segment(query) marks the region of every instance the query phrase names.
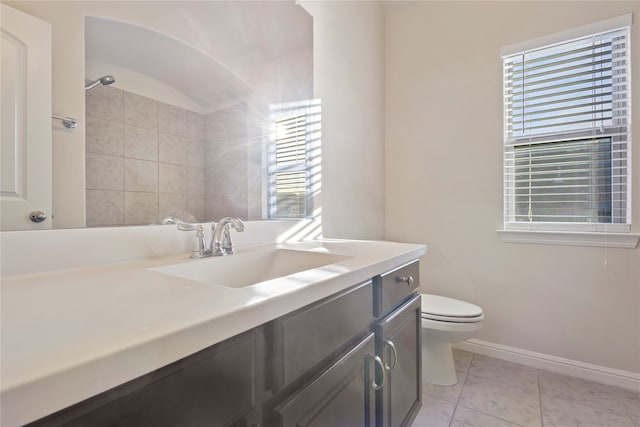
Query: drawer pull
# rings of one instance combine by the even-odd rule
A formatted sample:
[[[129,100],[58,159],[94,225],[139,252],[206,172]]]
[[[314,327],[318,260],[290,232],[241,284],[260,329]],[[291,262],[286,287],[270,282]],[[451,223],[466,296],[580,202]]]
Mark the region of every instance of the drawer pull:
[[[371,387],[376,391],[381,389],[385,385],[386,381],[386,371],[385,366],[382,360],[379,356],[375,355],[377,356],[372,356],[370,357],[375,363],[379,365],[381,369],[382,377],[380,384],[375,383],[375,377],[371,382]],[[375,375],[375,368],[374,370],[374,377]]]
[[[414,280],[413,276],[409,275],[411,276],[398,276],[396,279],[396,283],[406,283],[408,286],[412,286],[414,282]]]
[[[392,371],[396,366],[398,357],[397,350],[397,349],[394,343],[390,340],[386,340],[382,343],[386,346],[390,348],[393,355],[393,364],[385,364],[385,369],[388,371]]]

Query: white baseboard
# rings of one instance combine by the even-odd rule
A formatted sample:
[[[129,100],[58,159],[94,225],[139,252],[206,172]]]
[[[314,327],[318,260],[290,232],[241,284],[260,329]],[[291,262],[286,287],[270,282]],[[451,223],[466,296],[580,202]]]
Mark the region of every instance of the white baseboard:
[[[454,345],[455,348],[471,352],[501,359],[548,371],[567,375],[635,391],[640,391],[640,373],[615,369],[540,353],[475,339],[471,339]]]

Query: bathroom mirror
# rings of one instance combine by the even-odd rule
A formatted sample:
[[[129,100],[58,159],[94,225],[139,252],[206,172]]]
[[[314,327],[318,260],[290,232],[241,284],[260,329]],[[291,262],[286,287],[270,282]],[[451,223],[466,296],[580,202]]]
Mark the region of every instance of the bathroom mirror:
[[[257,2],[215,1],[174,5],[192,23],[202,23],[198,40],[182,40],[149,27],[146,22],[127,21],[91,16],[85,17],[85,80],[95,86],[86,90],[86,226],[102,226],[157,223],[168,217],[177,217],[190,222],[215,220],[227,215],[249,220],[266,219],[264,203],[265,183],[265,145],[272,131],[273,107],[312,99],[312,19],[301,7],[289,2]],[[98,79],[109,75],[105,84]]]
[[[267,153],[266,143],[273,138],[275,121],[283,119],[283,110],[304,111],[313,97],[313,20],[303,7],[293,1],[122,1],[26,2],[7,0],[8,5],[52,24],[53,91],[54,114],[73,115],[81,123],[76,130],[63,129],[58,122],[53,123],[53,166],[54,228],[76,227],[86,219],[86,227],[158,224],[166,217],[173,216],[189,221],[213,221],[225,216],[236,216],[246,220],[269,220],[267,195],[270,177],[263,167],[273,154]],[[105,76],[112,76],[88,89],[82,87]],[[292,219],[301,217],[301,209],[290,209]],[[297,177],[295,167],[288,172],[291,182]],[[84,83],[78,75],[83,65]],[[85,187],[80,189],[84,171]],[[84,109],[84,115],[73,113]]]

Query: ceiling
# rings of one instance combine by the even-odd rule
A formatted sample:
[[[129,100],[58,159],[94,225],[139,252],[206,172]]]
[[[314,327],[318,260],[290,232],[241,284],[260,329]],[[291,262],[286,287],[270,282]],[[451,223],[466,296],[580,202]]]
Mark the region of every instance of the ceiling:
[[[206,110],[210,110],[219,105],[229,104],[228,100],[246,97],[250,89],[251,77],[263,64],[267,64],[298,50],[312,46],[312,19],[304,9],[290,1],[187,1],[171,3],[171,8],[167,10],[167,3],[162,4],[165,8],[154,9],[154,13],[166,15],[170,13],[172,22],[189,28],[189,40],[181,40],[154,30],[118,20],[94,17],[85,17],[85,60],[91,62],[116,65],[150,77],[192,98]]]

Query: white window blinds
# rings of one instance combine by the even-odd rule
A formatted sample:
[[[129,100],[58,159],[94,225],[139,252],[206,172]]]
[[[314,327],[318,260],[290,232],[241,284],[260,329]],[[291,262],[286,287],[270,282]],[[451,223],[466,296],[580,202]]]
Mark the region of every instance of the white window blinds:
[[[320,126],[320,102],[314,100],[271,106],[271,114],[274,128],[272,133],[273,137],[266,150],[266,217],[271,219],[304,218],[311,215],[314,192],[317,186],[314,180],[318,180],[318,172],[313,159],[318,156],[318,134]]]
[[[504,57],[505,165],[505,228],[515,228],[535,224],[621,224],[623,230],[630,231],[630,141],[629,29],[625,28]]]

